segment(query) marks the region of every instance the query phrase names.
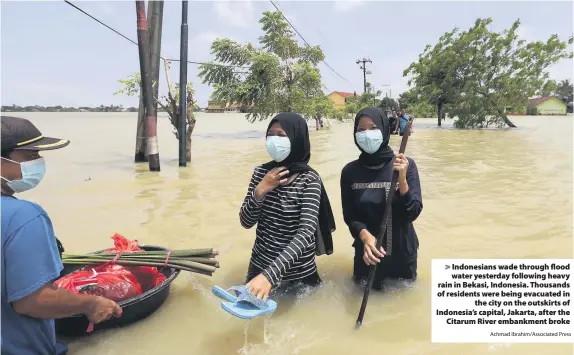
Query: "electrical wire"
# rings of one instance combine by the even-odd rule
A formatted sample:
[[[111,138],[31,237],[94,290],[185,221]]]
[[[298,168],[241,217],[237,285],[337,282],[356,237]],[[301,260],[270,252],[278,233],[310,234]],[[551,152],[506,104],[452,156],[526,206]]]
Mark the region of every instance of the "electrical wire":
[[[105,27],[127,40],[136,45],[138,45],[138,43],[118,31],[110,26],[104,23],[98,19],[82,9],[70,2],[71,1],[64,0],[65,3],[71,6]],[[211,63],[192,61],[186,61],[191,64],[201,65],[204,64],[214,65],[228,67],[232,67],[244,69],[249,69],[243,66],[227,65],[223,64]],[[181,59],[175,59],[165,58],[158,54],[152,52],[151,54],[159,56],[162,60],[166,60],[169,62],[179,62]]]
[[[274,2],[273,0],[269,0],[270,2],[281,15],[290,26],[303,41],[308,47],[312,47],[305,39],[301,34],[287,18],[279,8]],[[347,79],[340,74],[334,69],[324,60],[322,62],[332,71],[338,76],[349,83],[353,84]]]

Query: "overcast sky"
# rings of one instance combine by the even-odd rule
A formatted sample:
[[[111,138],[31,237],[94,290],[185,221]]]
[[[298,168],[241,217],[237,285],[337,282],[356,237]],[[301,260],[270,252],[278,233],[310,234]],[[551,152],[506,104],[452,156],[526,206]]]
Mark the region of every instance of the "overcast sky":
[[[551,2],[514,1],[510,2],[427,1],[421,2],[355,1],[339,2],[317,1],[277,1],[278,6],[310,44],[323,47],[327,63],[341,75],[342,79],[321,63],[322,78],[330,90],[362,92],[362,73],[355,61],[363,56],[371,58],[369,82],[384,90],[392,90],[393,98],[406,89],[408,81],[401,76],[403,71],[428,44],[434,44],[443,33],[455,27],[469,28],[478,17],[493,17],[493,30],[508,28],[517,17],[522,21],[521,36],[527,40],[544,39],[555,33],[565,40],[573,33],[573,3],[569,1]],[[117,80],[139,70],[137,46],[97,23],[64,2],[13,2],[1,1],[1,105],[59,105],[72,106],[109,104],[137,106],[137,98],[112,95],[119,87]],[[258,21],[262,12],[275,9],[269,1],[189,1],[189,61],[210,61],[210,44],[217,37],[227,37],[242,42],[256,42],[261,33]],[[135,5],[133,1],[72,2],[137,42]],[[178,58],[181,17],[181,1],[165,1],[162,55],[169,58]],[[205,106],[212,89],[199,81],[197,65],[189,64],[188,79],[195,85],[197,101]],[[551,75],[555,80],[573,79],[573,61],[565,61],[551,68]],[[179,74],[179,63],[173,63],[172,76],[176,82]],[[159,89],[164,92],[166,85],[163,79]]]

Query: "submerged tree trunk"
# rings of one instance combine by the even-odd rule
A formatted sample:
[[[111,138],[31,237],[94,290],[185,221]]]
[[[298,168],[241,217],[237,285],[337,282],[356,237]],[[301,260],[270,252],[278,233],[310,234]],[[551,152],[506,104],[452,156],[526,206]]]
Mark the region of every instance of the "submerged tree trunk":
[[[194,102],[192,92],[188,91],[186,101],[186,116],[187,121],[186,138],[186,160],[188,163],[191,162],[191,152],[192,134],[196,124],[196,119],[195,119],[193,110]]]
[[[438,102],[437,105],[437,112],[438,122],[438,126],[441,127],[442,120],[443,116],[443,104],[442,102]]]
[[[316,130],[320,130],[320,129],[324,128],[323,119],[324,118],[320,115],[315,115],[316,126]]]
[[[179,128],[179,120],[182,119],[179,115],[179,103],[176,99],[175,89],[173,84],[169,75],[169,66],[167,61],[164,61],[167,82],[169,91],[168,96],[168,104],[166,110],[170,116],[170,120],[174,128],[174,133],[177,139],[180,139]],[[191,151],[192,135],[196,124],[196,120],[194,116],[193,108],[195,103],[192,92],[188,90],[186,97],[186,118],[187,123],[186,130],[186,162],[191,162]]]
[[[498,109],[498,111],[504,121],[508,126],[512,128],[516,128],[517,127],[507,116],[503,110]]]

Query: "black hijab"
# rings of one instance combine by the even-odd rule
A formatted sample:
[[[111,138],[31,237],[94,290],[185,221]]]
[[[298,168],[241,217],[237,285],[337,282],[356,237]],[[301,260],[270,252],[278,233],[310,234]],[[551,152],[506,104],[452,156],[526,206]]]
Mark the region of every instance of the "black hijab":
[[[366,166],[378,166],[386,163],[394,158],[394,151],[389,147],[390,133],[391,133],[390,128],[389,119],[382,109],[375,107],[368,107],[359,111],[355,117],[354,126],[354,134],[353,134],[355,143],[361,151],[361,155],[359,157],[359,161]],[[371,154],[366,153],[357,143],[355,134],[359,123],[359,121],[362,116],[367,116],[371,118],[379,129],[382,131],[383,141],[380,147],[375,153]]]
[[[267,133],[274,123],[279,123],[289,139],[291,144],[291,151],[288,157],[279,163],[274,161],[271,161],[262,165],[263,168],[270,170],[276,167],[285,166],[289,171],[289,175],[311,171],[319,175],[317,172],[308,165],[311,155],[311,151],[309,135],[307,123],[300,115],[292,112],[285,112],[277,115],[270,121],[267,131]],[[329,199],[326,191],[321,180],[321,196],[317,229],[315,233],[316,241],[316,255],[319,256],[325,254],[329,255],[333,253],[333,249],[332,232],[336,231],[336,226]]]

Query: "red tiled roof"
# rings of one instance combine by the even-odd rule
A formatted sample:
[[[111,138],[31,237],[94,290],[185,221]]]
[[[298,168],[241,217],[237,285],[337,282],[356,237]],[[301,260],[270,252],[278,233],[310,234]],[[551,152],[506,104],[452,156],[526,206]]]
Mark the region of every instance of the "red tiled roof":
[[[356,95],[353,93],[344,92],[338,91],[334,91],[334,93],[336,93],[344,97],[345,98],[347,98]]]

